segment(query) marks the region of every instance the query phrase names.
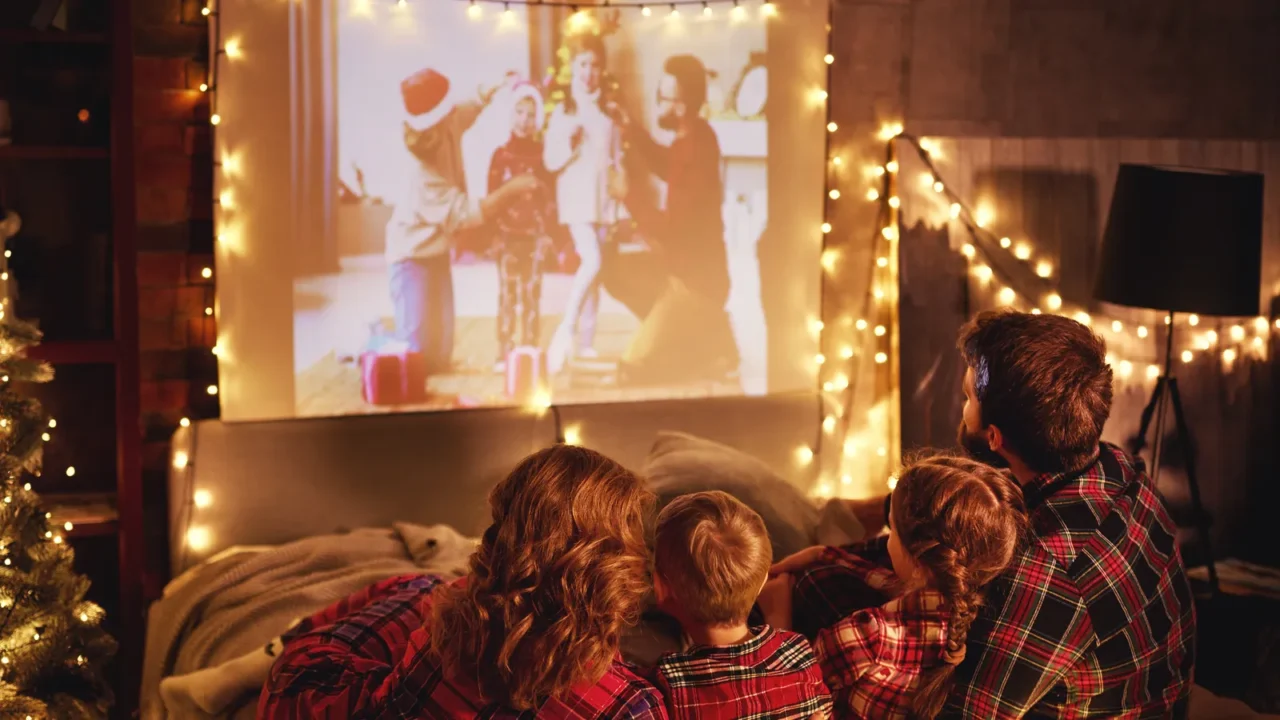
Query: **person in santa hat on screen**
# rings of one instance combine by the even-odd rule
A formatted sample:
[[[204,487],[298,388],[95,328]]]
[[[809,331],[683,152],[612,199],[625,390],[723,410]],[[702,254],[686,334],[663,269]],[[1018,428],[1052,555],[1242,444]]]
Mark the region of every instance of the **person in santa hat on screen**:
[[[443,74],[433,69],[424,69],[401,81],[401,91],[405,108],[404,133],[405,144],[415,161],[403,198],[396,204],[386,230],[386,255],[397,334],[412,351],[423,353],[428,374],[448,371],[453,353],[455,316],[450,248],[457,233],[478,225],[538,186],[538,180],[528,175],[515,176],[482,198],[467,195],[460,139],[501,87],[483,89],[470,97],[463,97]],[[514,76],[508,75],[507,84],[514,82]]]

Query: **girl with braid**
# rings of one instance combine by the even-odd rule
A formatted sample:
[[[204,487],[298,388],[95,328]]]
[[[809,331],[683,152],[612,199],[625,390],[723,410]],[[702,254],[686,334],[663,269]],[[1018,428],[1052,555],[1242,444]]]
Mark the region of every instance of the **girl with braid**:
[[[810,636],[826,682],[832,692],[836,718],[928,720],[938,715],[946,698],[956,668],[964,658],[968,630],[984,600],[983,588],[1000,574],[1011,561],[1026,531],[1026,511],[1020,488],[1001,471],[967,458],[936,455],[914,460],[903,469],[891,497],[886,562],[878,562],[863,548],[812,547],[782,561],[772,569],[776,575],[758,602],[766,620],[776,627],[795,627]]]

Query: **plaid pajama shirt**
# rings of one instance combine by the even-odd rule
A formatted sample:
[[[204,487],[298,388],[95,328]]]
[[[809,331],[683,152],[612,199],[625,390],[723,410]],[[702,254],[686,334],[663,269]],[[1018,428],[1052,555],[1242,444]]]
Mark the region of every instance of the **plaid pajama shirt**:
[[[766,627],[752,627],[753,636],[745,642],[731,646],[693,646],[687,650],[663,655],[654,671],[656,683],[664,696],[673,719],[693,718],[699,720],[779,720],[792,719],[807,720],[815,715],[830,718],[831,701],[809,643],[799,634]]]
[[[1098,460],[1079,473],[1040,476],[1023,486],[1032,525],[1031,540],[1002,576],[988,587],[987,602],[969,631],[966,660],[959,666],[943,717],[1092,719],[1185,717],[1191,685],[1195,651],[1195,617],[1190,585],[1175,540],[1176,528],[1144,469],[1116,446],[1102,442]],[[868,557],[885,557],[885,543],[882,537],[855,550]],[[840,604],[838,596],[824,600]]]
[[[447,676],[426,651],[430,634],[423,621],[430,615],[430,594],[444,582],[435,576],[403,576],[382,581],[306,619],[285,637],[283,653],[274,665],[259,701],[258,718],[322,718],[336,720],[350,718],[472,718],[488,720],[539,720],[629,718],[636,720],[663,720],[667,717],[660,694],[622,662],[614,662],[603,678],[594,685],[574,689],[564,697],[546,699],[537,710],[518,712],[481,700],[474,685]]]

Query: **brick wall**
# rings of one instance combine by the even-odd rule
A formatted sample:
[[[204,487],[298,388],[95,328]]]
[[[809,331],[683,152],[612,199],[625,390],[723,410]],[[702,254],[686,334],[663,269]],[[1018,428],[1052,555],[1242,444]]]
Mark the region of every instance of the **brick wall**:
[[[144,433],[143,472],[148,552],[147,597],[155,597],[166,579],[168,565],[166,491],[167,441],[182,417],[216,416],[218,403],[204,389],[216,379],[216,365],[211,350],[216,337],[214,321],[204,315],[213,298],[212,283],[201,276],[201,270],[212,265],[212,186],[213,170],[208,97],[198,89],[206,74],[207,28],[198,4],[189,0],[134,0],[135,56],[133,71],[135,88],[136,212],[138,227],[138,258],[141,407]]]

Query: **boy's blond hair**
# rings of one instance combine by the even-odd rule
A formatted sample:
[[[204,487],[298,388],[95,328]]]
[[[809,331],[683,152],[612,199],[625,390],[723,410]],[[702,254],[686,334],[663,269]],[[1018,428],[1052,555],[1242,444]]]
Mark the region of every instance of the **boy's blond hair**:
[[[727,493],[718,490],[680,496],[667,505],[658,516],[655,534],[655,571],[692,620],[711,626],[735,625],[745,622],[771,566],[772,549],[765,525],[760,515]]]

